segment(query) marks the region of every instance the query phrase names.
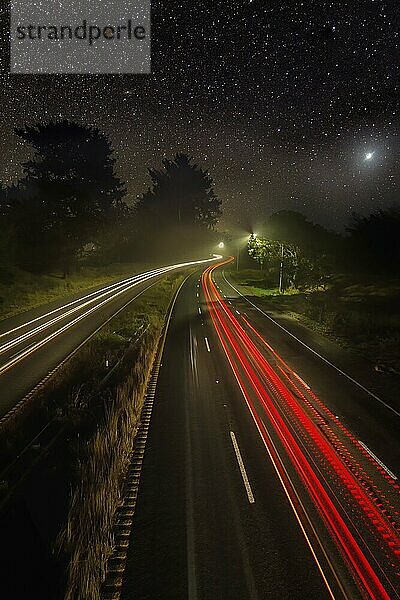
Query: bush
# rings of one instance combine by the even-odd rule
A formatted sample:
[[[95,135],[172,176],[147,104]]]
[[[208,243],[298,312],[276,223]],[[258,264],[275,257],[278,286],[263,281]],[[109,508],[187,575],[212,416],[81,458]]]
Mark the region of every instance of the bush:
[[[13,269],[9,267],[2,265],[0,265],[0,284],[5,285],[10,285],[14,283],[15,279],[15,273]]]

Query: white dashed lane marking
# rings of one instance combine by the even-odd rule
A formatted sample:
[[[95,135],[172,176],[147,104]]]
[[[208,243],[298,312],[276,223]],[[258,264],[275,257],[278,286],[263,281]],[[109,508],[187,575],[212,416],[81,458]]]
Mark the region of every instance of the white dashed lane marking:
[[[233,431],[230,431],[230,434],[235,453],[238,463],[249,502],[251,504],[255,503],[255,501],[251,486],[248,477],[243,461],[241,453],[237,442],[236,437]]]

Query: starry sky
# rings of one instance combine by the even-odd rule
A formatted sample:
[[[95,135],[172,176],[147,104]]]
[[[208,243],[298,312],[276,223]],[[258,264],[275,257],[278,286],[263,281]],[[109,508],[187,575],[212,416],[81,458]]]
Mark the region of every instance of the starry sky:
[[[0,154],[0,179],[8,183],[21,176],[20,164],[28,152],[12,132],[15,126],[65,118],[100,128],[109,136],[116,153],[119,174],[128,184],[128,201],[132,201],[149,186],[148,168],[160,165],[162,158],[178,151],[187,152],[211,172],[224,209],[223,224],[254,228],[272,212],[281,209],[295,209],[336,230],[347,224],[353,211],[364,215],[378,208],[400,204],[399,76],[400,72],[400,7],[397,0],[305,1],[261,0],[152,0],[152,75],[8,75],[7,9],[1,8],[0,99],[0,132],[3,150]]]

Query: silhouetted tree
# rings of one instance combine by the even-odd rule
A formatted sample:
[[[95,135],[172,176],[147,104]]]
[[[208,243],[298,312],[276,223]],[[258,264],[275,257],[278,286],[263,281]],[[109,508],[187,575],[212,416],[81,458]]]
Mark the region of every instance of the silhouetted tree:
[[[124,189],[114,172],[115,161],[108,138],[96,129],[65,121],[15,130],[17,134],[33,147],[34,157],[22,166],[25,176],[19,187],[19,196],[11,201],[10,210],[15,223],[19,261],[23,267],[33,270],[44,270],[52,266],[61,267],[66,276],[73,260],[87,243],[100,244],[107,230],[114,227],[124,209],[123,201]]]
[[[4,266],[11,262],[12,262],[12,249],[11,245],[12,231],[12,224],[9,215],[9,210],[10,188],[5,187],[0,181],[0,264]]]
[[[346,229],[350,236],[350,240],[351,256],[354,266],[361,270],[367,270],[383,271],[398,277],[400,274],[399,263],[400,265],[400,209],[394,207],[384,210],[378,210],[366,217],[354,214],[352,224]]]
[[[176,154],[172,160],[164,159],[162,170],[153,169],[149,170],[152,185],[136,204],[136,213],[142,233],[145,233],[148,244],[152,249],[156,244],[159,250],[166,250],[171,252],[181,250],[185,244],[192,247],[200,242],[207,232],[211,231],[217,223],[221,213],[221,201],[215,196],[212,177],[196,164],[186,154]]]
[[[266,228],[267,235],[272,239],[284,242],[298,245],[303,251],[311,256],[323,252],[327,253],[334,252],[337,246],[342,242],[342,238],[337,234],[324,228],[320,225],[312,222],[303,214],[295,211],[287,211],[285,210],[272,214],[267,223]]]
[[[213,182],[211,176],[197,165],[193,163],[191,158],[184,154],[176,154],[173,160],[164,159],[163,164],[165,170],[150,169],[149,173],[152,181],[152,187],[141,197],[136,206],[137,212],[143,215],[151,215],[151,217],[161,218],[164,224],[193,225],[199,225],[210,229],[217,223],[221,213],[220,207],[221,203],[216,196],[213,189]]]

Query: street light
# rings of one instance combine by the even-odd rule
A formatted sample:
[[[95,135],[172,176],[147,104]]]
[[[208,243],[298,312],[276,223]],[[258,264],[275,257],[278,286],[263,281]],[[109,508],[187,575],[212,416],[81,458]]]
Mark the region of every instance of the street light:
[[[218,245],[218,247],[219,249],[223,249],[225,246],[224,242],[221,241]]]

